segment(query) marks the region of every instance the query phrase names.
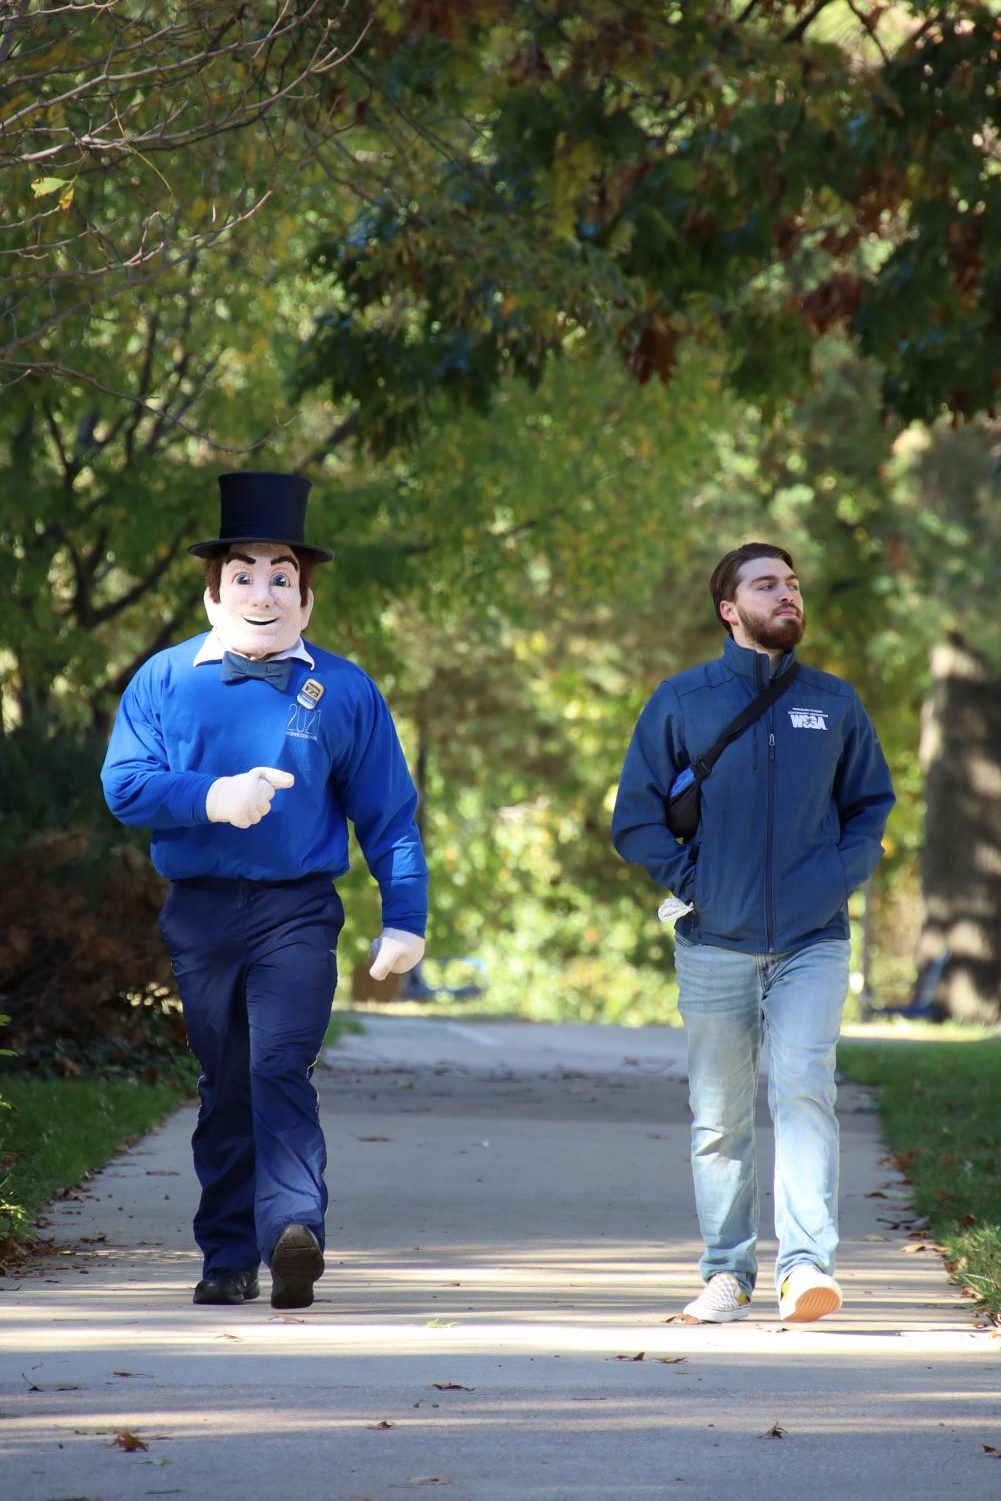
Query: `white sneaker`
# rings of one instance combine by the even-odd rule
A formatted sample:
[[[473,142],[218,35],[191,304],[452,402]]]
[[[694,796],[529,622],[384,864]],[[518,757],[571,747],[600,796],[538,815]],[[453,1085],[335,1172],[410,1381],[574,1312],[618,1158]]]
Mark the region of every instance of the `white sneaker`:
[[[699,1322],[724,1323],[745,1318],[750,1312],[751,1296],[732,1273],[724,1272],[714,1275],[705,1286],[699,1296],[687,1305],[683,1311],[685,1317]]]
[[[810,1322],[840,1309],[843,1300],[841,1288],[835,1279],[822,1272],[812,1264],[804,1262],[795,1265],[780,1285],[780,1317],[783,1322]]]

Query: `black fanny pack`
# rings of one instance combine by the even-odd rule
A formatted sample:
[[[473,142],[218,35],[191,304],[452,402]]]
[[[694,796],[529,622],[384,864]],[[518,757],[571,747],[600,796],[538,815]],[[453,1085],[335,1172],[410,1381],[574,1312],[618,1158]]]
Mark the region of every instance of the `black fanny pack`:
[[[721,735],[705,753],[693,759],[692,764],[679,773],[664,801],[667,826],[676,839],[683,842],[691,841],[698,829],[701,810],[701,784],[711,773],[722,751],[768,709],[792,684],[798,673],[799,663],[794,661],[788,670],[772,681],[767,689],[747,706],[726,728]]]

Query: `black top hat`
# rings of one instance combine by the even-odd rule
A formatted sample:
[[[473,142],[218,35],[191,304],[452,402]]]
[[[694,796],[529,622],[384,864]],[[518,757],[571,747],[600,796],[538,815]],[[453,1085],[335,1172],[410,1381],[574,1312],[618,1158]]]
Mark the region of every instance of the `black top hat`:
[[[218,538],[198,542],[188,547],[188,552],[200,557],[210,557],[225,554],[231,545],[240,542],[275,542],[293,546],[319,563],[329,561],[335,555],[330,550],[310,545],[304,541],[305,513],[311,482],[302,476],[268,472],[235,472],[220,475],[220,526]]]

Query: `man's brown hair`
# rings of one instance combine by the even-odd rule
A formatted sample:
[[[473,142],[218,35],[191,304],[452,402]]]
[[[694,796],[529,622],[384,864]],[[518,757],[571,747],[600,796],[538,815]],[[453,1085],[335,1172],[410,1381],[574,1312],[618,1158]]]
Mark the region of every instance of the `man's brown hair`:
[[[709,582],[709,589],[717,616],[727,633],[732,636],[732,627],[723,617],[719,607],[723,600],[733,601],[736,591],[739,571],[745,563],[759,558],[776,557],[785,562],[788,567],[795,571],[795,564],[789,552],[775,545],[757,542],[748,542],[725,554],[716,565]]]
[[[299,576],[300,602],[305,607],[317,561],[311,556],[304,554],[292,544],[279,544],[287,547],[297,560]],[[223,566],[229,554],[220,552],[206,559],[204,567],[205,585],[212,600],[218,603],[220,596],[220,587]]]

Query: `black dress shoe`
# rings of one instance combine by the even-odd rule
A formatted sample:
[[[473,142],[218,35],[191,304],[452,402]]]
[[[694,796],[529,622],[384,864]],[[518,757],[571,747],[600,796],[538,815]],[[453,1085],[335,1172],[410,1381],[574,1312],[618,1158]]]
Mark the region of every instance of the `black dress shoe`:
[[[209,1273],[197,1283],[192,1299],[195,1304],[235,1305],[258,1298],[260,1290],[257,1266],[243,1271],[221,1268]]]
[[[322,1276],[324,1269],[323,1253],[314,1232],[303,1224],[295,1223],[286,1227],[277,1240],[270,1261],[272,1280],[271,1305],[276,1308],[297,1308],[310,1306],[313,1301],[313,1284]]]

